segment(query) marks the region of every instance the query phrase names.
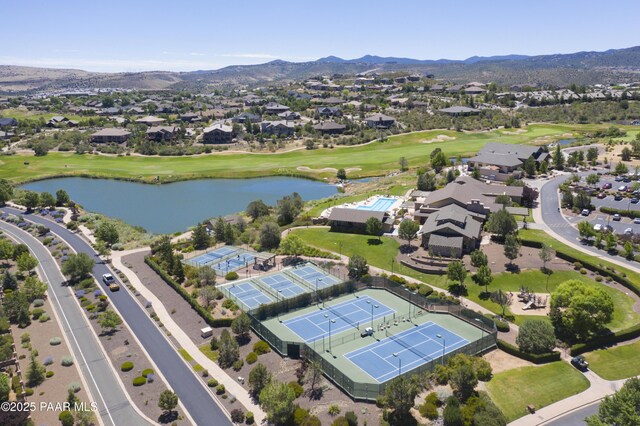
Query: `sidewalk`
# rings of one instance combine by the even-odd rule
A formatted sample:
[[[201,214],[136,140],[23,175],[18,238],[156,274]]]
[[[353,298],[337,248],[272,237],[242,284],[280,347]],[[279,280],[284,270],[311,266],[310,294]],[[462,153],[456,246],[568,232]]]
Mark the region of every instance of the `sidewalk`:
[[[264,411],[257,405],[254,402],[246,390],[215,363],[203,354],[198,347],[187,335],[173,320],[171,316],[162,303],[151,291],[144,286],[135,273],[125,266],[122,262],[122,257],[141,251],[148,250],[148,248],[142,248],[125,251],[112,252],[112,262],[113,266],[125,274],[132,285],[142,294],[144,298],[152,302],[153,309],[156,313],[165,327],[184,349],[193,357],[195,361],[209,371],[210,375],[215,378],[224,385],[227,391],[234,396],[249,411],[253,412],[257,424],[261,424],[266,418]]]

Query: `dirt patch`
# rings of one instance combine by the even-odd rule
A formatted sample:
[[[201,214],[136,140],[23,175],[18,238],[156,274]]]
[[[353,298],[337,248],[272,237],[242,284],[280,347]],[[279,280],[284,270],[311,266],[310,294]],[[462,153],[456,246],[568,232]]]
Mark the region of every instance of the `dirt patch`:
[[[487,244],[482,246],[482,250],[488,257],[490,261],[489,266],[493,273],[499,273],[507,271],[507,267],[509,261],[504,254],[504,246],[491,241]],[[529,269],[539,269],[543,267],[543,263],[539,256],[539,249],[521,246],[520,256],[512,262],[522,270]],[[547,263],[546,267],[555,270],[570,270],[574,269],[571,264],[556,257],[551,261]],[[464,256],[463,261],[470,272],[475,272],[477,269],[470,264],[470,256]]]
[[[511,355],[501,350],[497,349],[484,355],[483,358],[490,363],[494,374],[509,370],[516,368],[527,366],[536,366],[532,363]]]
[[[432,139],[422,141],[420,142],[426,144],[433,143],[442,142],[455,140],[457,138],[446,135],[441,134]]]

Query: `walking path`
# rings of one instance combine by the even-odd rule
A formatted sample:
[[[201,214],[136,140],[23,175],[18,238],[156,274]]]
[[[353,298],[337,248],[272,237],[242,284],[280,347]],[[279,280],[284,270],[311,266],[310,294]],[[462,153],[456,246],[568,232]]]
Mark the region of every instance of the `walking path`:
[[[225,387],[227,391],[231,394],[250,411],[253,412],[257,424],[260,424],[266,417],[264,411],[255,403],[246,390],[215,363],[203,354],[198,347],[180,327],[175,322],[160,299],[143,284],[135,273],[123,264],[122,258],[128,255],[148,250],[148,247],[130,250],[113,252],[111,261],[114,267],[124,273],[130,282],[142,295],[146,299],[152,302],[154,310],[166,328],[178,342],[180,346],[184,349],[193,357],[196,362],[202,366]]]

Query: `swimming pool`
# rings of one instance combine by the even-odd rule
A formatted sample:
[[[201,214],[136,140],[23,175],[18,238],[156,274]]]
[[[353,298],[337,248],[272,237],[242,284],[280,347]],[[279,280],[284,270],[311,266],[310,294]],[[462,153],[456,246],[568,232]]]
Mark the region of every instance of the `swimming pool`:
[[[380,197],[370,205],[361,205],[356,207],[356,209],[363,210],[376,211],[380,211],[384,212],[388,211],[391,207],[397,200],[393,198]]]

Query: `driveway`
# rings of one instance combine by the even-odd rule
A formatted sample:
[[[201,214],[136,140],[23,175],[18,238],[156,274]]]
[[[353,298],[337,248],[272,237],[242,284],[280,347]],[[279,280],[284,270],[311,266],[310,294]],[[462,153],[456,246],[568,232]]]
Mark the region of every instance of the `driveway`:
[[[122,291],[111,293],[101,280],[97,280],[105,293],[110,294],[111,301],[120,313],[127,325],[154,362],[170,386],[178,395],[186,410],[197,425],[213,424],[218,425],[232,425],[227,413],[220,407],[210,391],[206,386],[194,373],[150,318],[146,312],[121,282]],[[23,215],[25,219],[48,227],[78,253],[84,252],[98,260],[97,254],[89,244],[77,235],[58,224],[37,215],[28,215],[24,212],[13,208],[4,208],[8,213]],[[112,271],[103,263],[96,263],[93,270],[94,276],[99,277]],[[116,281],[120,281],[116,275]]]

